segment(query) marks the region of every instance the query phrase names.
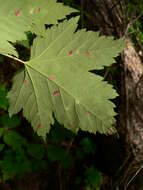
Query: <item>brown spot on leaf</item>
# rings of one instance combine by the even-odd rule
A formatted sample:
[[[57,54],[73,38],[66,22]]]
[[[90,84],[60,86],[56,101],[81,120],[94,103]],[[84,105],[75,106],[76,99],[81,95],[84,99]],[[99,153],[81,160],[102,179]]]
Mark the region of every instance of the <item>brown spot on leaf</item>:
[[[87,49],[87,51],[85,51],[85,56],[89,58],[90,57],[90,53]]]
[[[16,10],[15,12],[15,16],[18,16],[16,17],[20,16],[20,10]]]
[[[29,83],[28,82],[25,78],[24,83],[25,84]]]
[[[71,128],[72,128],[72,124],[69,124],[68,127]]]
[[[71,56],[72,56],[73,51],[71,49],[69,52],[70,57]]]
[[[88,115],[91,116],[91,112],[89,111],[88,110]]]
[[[40,7],[38,7],[37,12],[40,13]]]
[[[55,97],[60,95],[60,90],[58,90],[60,89],[56,90],[53,92],[53,96],[55,96]]]
[[[6,127],[4,127],[4,131],[7,132],[10,130]]]
[[[41,128],[41,124],[40,123],[37,125],[37,129]]]
[[[55,77],[56,76],[52,75],[48,78],[52,81],[56,80],[55,79]]]

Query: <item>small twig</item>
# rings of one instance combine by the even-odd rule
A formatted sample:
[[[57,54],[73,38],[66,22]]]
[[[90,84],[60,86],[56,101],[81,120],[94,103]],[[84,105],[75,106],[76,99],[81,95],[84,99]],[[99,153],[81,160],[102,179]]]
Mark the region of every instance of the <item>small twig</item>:
[[[137,36],[137,32],[135,30],[135,38],[138,46],[143,53],[143,46],[138,37]]]
[[[128,13],[126,4],[125,0],[121,0],[123,1],[119,1],[121,9],[121,10],[123,17],[123,22],[125,22],[127,17],[127,13]]]
[[[126,186],[126,190],[127,189],[129,185],[135,178],[143,168],[143,164],[136,172],[129,181]]]
[[[108,75],[110,71],[110,68],[107,68],[104,75],[104,78],[105,80]]]
[[[5,56],[15,60],[23,64],[26,64],[26,62],[19,59],[15,57],[8,54],[4,54]]]
[[[131,19],[129,23],[127,25],[126,29],[124,33],[124,36],[126,36],[130,27],[138,20],[139,20],[139,18],[143,16],[143,11],[133,20]]]
[[[59,189],[62,190],[63,190],[62,176],[61,165],[59,162],[58,168],[58,172],[59,184]]]

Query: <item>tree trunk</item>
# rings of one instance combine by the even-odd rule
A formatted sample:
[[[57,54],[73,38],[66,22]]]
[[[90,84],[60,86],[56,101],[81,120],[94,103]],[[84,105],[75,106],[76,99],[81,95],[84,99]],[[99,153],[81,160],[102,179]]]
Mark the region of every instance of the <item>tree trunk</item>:
[[[119,189],[124,190],[126,189],[135,190],[139,189],[140,182],[139,180],[134,183],[135,179],[139,179],[143,165],[143,66],[140,58],[127,33],[128,25],[126,24],[125,11],[125,0],[120,1],[120,4],[113,0],[81,0],[82,5],[91,24],[92,29],[99,30],[101,34],[108,35],[114,35],[116,38],[123,37],[125,38],[126,46],[121,56],[122,70],[121,77],[120,104],[120,108],[119,119],[117,128],[119,135],[123,140],[126,148],[126,157],[124,160],[124,162],[115,174],[111,177],[105,176],[101,189],[106,189],[104,190],[113,189],[117,190]]]

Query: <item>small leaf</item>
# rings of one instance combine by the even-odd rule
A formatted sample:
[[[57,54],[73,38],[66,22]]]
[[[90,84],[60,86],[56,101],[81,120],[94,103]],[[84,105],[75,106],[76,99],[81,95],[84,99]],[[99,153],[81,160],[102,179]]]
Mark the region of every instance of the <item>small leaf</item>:
[[[4,149],[5,145],[6,144],[0,144],[0,151],[2,151]]]
[[[96,170],[95,170],[94,166],[92,166],[86,170],[85,173],[85,180],[87,184],[93,188],[99,188],[100,185],[102,181],[102,177],[100,173]]]
[[[5,133],[3,139],[3,140],[6,144],[10,146],[15,150],[21,149],[23,145],[24,147],[26,144],[26,139],[24,139],[21,135],[16,132],[12,131],[9,131]]]
[[[61,160],[61,165],[63,169],[67,169],[72,166],[73,163],[71,155],[67,152],[66,152],[64,156]]]
[[[3,110],[7,110],[8,104],[8,100],[6,96],[7,95],[7,91],[5,85],[0,83],[0,108],[5,109]]]
[[[80,145],[81,145],[84,152],[84,153],[89,154],[90,153],[94,154],[96,150],[96,145],[90,138],[86,137],[81,140]]]
[[[44,149],[42,145],[40,144],[28,144],[27,147],[27,151],[29,155],[35,158],[40,160],[43,159],[44,155]]]
[[[50,166],[49,167],[49,162],[47,160],[43,160],[43,159],[39,161],[39,159],[32,158],[34,159],[30,159],[32,164],[31,163],[32,171],[32,172],[35,171],[48,170]]]
[[[60,144],[61,141],[65,141],[66,137],[65,130],[61,127],[56,127],[52,129],[51,132],[51,139],[55,142],[59,142]]]
[[[11,150],[7,150],[9,151],[5,151],[3,160],[1,160],[0,165],[1,170],[3,178],[3,180],[6,180],[11,179],[16,176],[16,175],[20,177],[21,176],[27,172],[30,172],[31,170],[31,165],[30,161],[26,158],[27,157],[23,155],[22,151],[20,152],[14,152]]]
[[[49,160],[54,161],[62,160],[65,156],[65,152],[66,154],[65,150],[55,145],[48,144],[47,147],[47,155]]]
[[[6,128],[14,128],[19,126],[20,122],[19,118],[17,117],[19,116],[14,115],[14,116],[10,118],[8,114],[2,114],[4,115],[0,116],[0,124]]]

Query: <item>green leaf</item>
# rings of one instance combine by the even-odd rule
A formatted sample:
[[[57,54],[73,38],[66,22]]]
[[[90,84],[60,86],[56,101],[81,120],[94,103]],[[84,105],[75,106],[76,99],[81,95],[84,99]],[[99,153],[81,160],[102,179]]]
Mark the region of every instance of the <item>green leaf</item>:
[[[28,154],[33,157],[37,159],[41,159],[39,160],[43,159],[44,155],[44,149],[42,145],[40,144],[28,144],[27,149]]]
[[[9,114],[12,115],[23,109],[23,114],[31,123],[35,131],[45,138],[50,129],[50,125],[54,124],[53,112],[58,122],[74,132],[76,132],[80,129],[94,133],[98,132],[103,133],[108,133],[114,122],[114,116],[115,114],[114,109],[115,105],[109,100],[116,97],[117,94],[113,87],[105,82],[102,77],[91,73],[88,71],[95,69],[101,69],[105,66],[111,65],[114,61],[114,57],[118,55],[124,47],[124,44],[122,40],[113,40],[113,37],[99,37],[99,33],[82,30],[75,32],[77,26],[78,18],[74,18],[69,21],[66,21],[58,25],[53,27],[46,32],[44,37],[37,37],[34,41],[31,51],[31,58],[29,62],[26,62],[24,71],[20,72],[14,77],[13,86],[8,95],[10,105],[9,110]]]
[[[29,160],[31,161],[32,172],[36,170],[37,171],[43,170],[47,170],[51,167],[49,167],[49,162],[47,160],[43,160],[43,159],[39,161],[40,160],[34,158]]]
[[[63,169],[66,169],[71,166],[72,162],[72,159],[70,154],[64,149],[58,146],[50,144],[48,144],[47,147],[47,156],[49,160],[54,161],[61,161],[61,165]]]
[[[63,158],[61,160],[61,165],[63,169],[66,169],[72,166],[73,162],[71,155],[67,152],[65,152],[65,154]]]
[[[36,33],[41,34],[45,31],[45,27],[44,24],[56,24],[58,19],[62,19],[66,17],[66,15],[67,15],[75,11],[75,9],[67,7],[60,3],[56,3],[56,0],[30,0],[32,1],[26,0],[21,0],[23,1],[15,0],[6,0],[4,1],[0,0],[0,5],[1,3],[0,10],[0,53],[3,54],[12,54],[16,56],[18,56],[18,55],[13,46],[8,42],[14,42],[24,40],[26,40],[26,36],[25,32],[28,31],[32,31]]]
[[[4,128],[1,128],[0,126],[0,137],[2,137],[4,133]]]
[[[54,161],[62,160],[65,156],[66,153],[64,149],[55,145],[49,144],[47,146],[47,155],[49,159],[49,160]]]
[[[84,153],[82,149],[78,147],[76,149],[75,155],[76,154],[77,159],[81,160],[84,159]]]
[[[59,141],[59,143],[63,141],[65,141],[66,137],[65,134],[66,136],[64,129],[61,127],[56,127],[52,129],[51,134],[51,138],[53,141],[58,143]]]
[[[5,85],[0,83],[0,108],[5,109],[3,110],[7,110],[8,104],[8,100],[6,96],[7,94],[7,90],[5,86]]]
[[[85,173],[86,184],[87,184],[92,187],[94,188],[98,188],[100,186],[102,179],[102,177],[100,173],[96,170],[95,170],[94,166],[92,166],[86,170]]]
[[[30,163],[31,164],[29,160],[21,153],[23,152],[18,152],[14,153],[13,151],[9,150],[4,153],[4,159],[0,161],[0,165],[3,176],[3,180],[7,180],[14,177],[16,175],[22,176],[25,172],[29,172],[31,171],[31,167]]]
[[[0,118],[0,124],[5,127],[8,128],[13,128],[17,127],[20,123],[20,121],[18,117],[17,115],[16,117],[16,115],[10,118],[8,114],[3,114]]]
[[[4,135],[3,140],[7,145],[11,146],[14,150],[18,150],[22,148],[22,146],[25,146],[26,144],[26,139],[21,136],[21,135],[16,132],[12,131],[7,131]]]
[[[0,151],[2,151],[4,149],[5,145],[6,144],[0,144]]]
[[[86,137],[82,139],[80,143],[80,145],[81,145],[84,152],[85,153],[87,154],[92,153],[94,154],[96,149],[96,145],[90,138]]]
[[[62,141],[70,140],[74,138],[75,135],[76,134],[72,133],[72,131],[68,130],[62,126],[61,126],[58,124],[55,128],[55,124],[54,126],[50,132],[49,137],[48,135],[48,140],[50,137],[52,141],[58,143],[60,143]]]

